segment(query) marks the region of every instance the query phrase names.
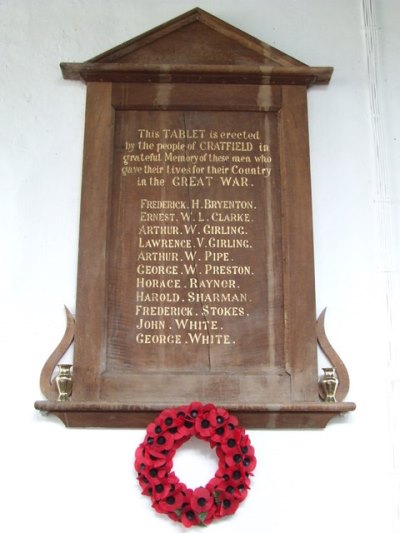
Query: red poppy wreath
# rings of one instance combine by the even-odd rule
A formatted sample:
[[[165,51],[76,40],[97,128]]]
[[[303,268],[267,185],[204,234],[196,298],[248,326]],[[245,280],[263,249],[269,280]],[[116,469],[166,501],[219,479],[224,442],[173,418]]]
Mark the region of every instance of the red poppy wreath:
[[[198,402],[194,402],[189,405],[162,411],[154,421],[148,425],[145,439],[136,450],[135,459],[135,467],[143,494],[151,498],[153,508],[158,512],[168,515],[172,520],[180,522],[186,527],[197,525],[207,526],[215,519],[235,513],[240,503],[246,498],[250,483],[250,477],[256,465],[256,460],[250,440],[243,428],[238,425],[238,420],[225,409],[209,404],[204,405]],[[192,489],[180,481],[173,471],[173,458],[177,450],[193,436],[208,442],[211,448],[215,448],[218,459],[218,468],[214,476],[205,486]]]

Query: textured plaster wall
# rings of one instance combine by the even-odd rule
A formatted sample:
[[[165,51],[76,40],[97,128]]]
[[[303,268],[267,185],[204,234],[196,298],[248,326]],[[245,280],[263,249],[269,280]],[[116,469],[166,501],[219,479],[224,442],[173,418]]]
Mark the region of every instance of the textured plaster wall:
[[[44,361],[58,342],[64,330],[63,303],[74,309],[85,90],[83,83],[62,80],[59,61],[83,61],[198,5],[234,25],[312,66],[334,65],[335,72],[330,85],[309,90],[310,135],[314,210],[317,311],[328,305],[327,334],[348,367],[352,383],[349,399],[358,403],[357,411],[337,420],[321,431],[250,431],[259,462],[250,495],[233,518],[211,525],[217,532],[319,532],[353,531],[394,533],[400,530],[399,347],[397,328],[399,313],[399,113],[398,98],[400,82],[398,64],[400,9],[397,0],[221,0],[217,1],[151,0],[0,0],[0,174],[1,292],[0,319],[2,427],[0,466],[2,495],[1,530],[11,533],[27,530],[64,533],[72,531],[127,532],[179,531],[180,527],[152,511],[148,500],[140,495],[131,467],[135,449],[144,435],[140,430],[67,430],[57,420],[43,417],[33,409],[33,401],[40,398],[39,375]],[[213,455],[194,448],[178,455],[176,465],[179,475],[193,487],[207,480],[214,471]]]

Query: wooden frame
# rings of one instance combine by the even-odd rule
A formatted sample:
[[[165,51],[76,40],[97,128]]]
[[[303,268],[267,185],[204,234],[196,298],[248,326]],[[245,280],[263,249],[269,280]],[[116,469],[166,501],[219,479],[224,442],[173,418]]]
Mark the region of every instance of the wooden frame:
[[[70,426],[135,427],[145,425],[160,409],[197,400],[223,405],[240,415],[241,422],[248,427],[323,427],[332,416],[355,408],[351,403],[324,403],[319,399],[315,315],[311,196],[307,114],[307,86],[313,83],[328,83],[332,69],[328,67],[311,68],[226,24],[201,10],[197,9],[83,64],[62,64],[64,76],[71,79],[84,79],[87,83],[87,97],[79,254],[73,386],[71,402],[57,402],[54,384],[49,376],[46,391],[49,401],[35,403],[38,409],[53,412]],[[217,330],[242,330],[242,335],[228,347],[196,347],[181,345],[172,347],[138,346],[132,339],[132,328],[137,327],[131,305],[138,293],[132,286],[138,278],[129,270],[137,253],[137,237],[125,230],[138,208],[141,190],[131,181],[125,186],[120,174],[123,132],[137,131],[140,123],[158,133],[162,124],[176,125],[183,117],[190,117],[192,126],[207,131],[235,131],[253,129],[273,150],[272,179],[250,181],[256,190],[244,193],[263,209],[246,228],[252,232],[256,250],[244,254],[257,278],[248,290],[252,296],[252,316],[241,321],[223,318],[214,321]],[[201,36],[203,47],[188,48],[188,35]],[[185,44],[184,65],[169,50],[180,50]],[[221,57],[227,58],[227,64],[215,64]],[[200,191],[196,206],[205,201]],[[267,261],[260,266],[260,253]],[[187,297],[187,288],[177,298]],[[265,231],[265,240],[257,235]]]

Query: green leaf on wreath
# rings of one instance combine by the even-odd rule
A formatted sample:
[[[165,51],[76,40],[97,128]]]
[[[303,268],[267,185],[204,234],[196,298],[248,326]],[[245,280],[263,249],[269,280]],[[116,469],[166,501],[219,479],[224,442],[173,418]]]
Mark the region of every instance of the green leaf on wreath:
[[[217,505],[221,503],[220,498],[219,500],[219,496],[220,492],[218,491],[214,491],[213,496],[214,496],[214,500]]]
[[[182,510],[180,509],[175,509],[174,511],[177,516],[180,517],[182,514]]]
[[[207,512],[201,512],[203,513],[199,513],[198,516],[200,521],[204,526],[204,521],[207,515]]]

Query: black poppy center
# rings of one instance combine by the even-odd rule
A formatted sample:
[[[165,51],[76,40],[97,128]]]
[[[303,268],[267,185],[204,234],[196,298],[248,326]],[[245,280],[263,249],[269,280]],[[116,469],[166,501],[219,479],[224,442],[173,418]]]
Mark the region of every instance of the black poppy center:
[[[216,429],[216,433],[220,436],[224,434],[224,428],[222,427],[220,427]]]
[[[233,438],[229,438],[231,439],[228,439],[227,443],[228,447],[232,448],[234,447],[236,443],[234,439]]]
[[[188,517],[188,520],[192,520],[196,517],[195,516],[194,512],[190,510],[190,512],[189,510],[186,514],[187,519]]]
[[[223,502],[223,506],[226,510],[227,509],[231,506],[231,501],[227,499],[224,499]]]
[[[165,444],[166,440],[164,436],[161,436],[157,438],[157,442],[160,446],[161,445]]]
[[[168,426],[172,425],[173,421],[172,417],[167,417],[165,420],[165,424]]]
[[[241,474],[240,471],[236,470],[237,471],[234,471],[232,475],[233,477],[233,479],[237,480],[241,478]]]
[[[222,424],[224,420],[225,419],[221,416],[217,416],[216,420],[218,424]]]
[[[152,477],[156,477],[158,472],[157,469],[153,468],[149,471],[150,476]]]
[[[159,484],[155,486],[155,489],[157,493],[161,493],[163,490],[163,485],[161,484]]]
[[[234,462],[237,464],[241,462],[242,460],[242,456],[239,454],[235,454],[233,457]]]
[[[203,420],[201,423],[201,427],[205,429],[209,427],[210,426],[210,422],[207,420]]]
[[[174,504],[175,502],[175,497],[173,496],[168,496],[166,500],[167,504],[170,505]]]
[[[159,434],[160,432],[161,434],[162,430],[161,426],[157,425],[159,426],[156,426],[155,431],[155,433]]]
[[[199,497],[201,498],[198,498],[197,502],[200,507],[204,507],[206,503],[206,499],[203,497]]]
[[[190,414],[193,418],[196,418],[198,414],[198,411],[196,410],[192,410]]]

